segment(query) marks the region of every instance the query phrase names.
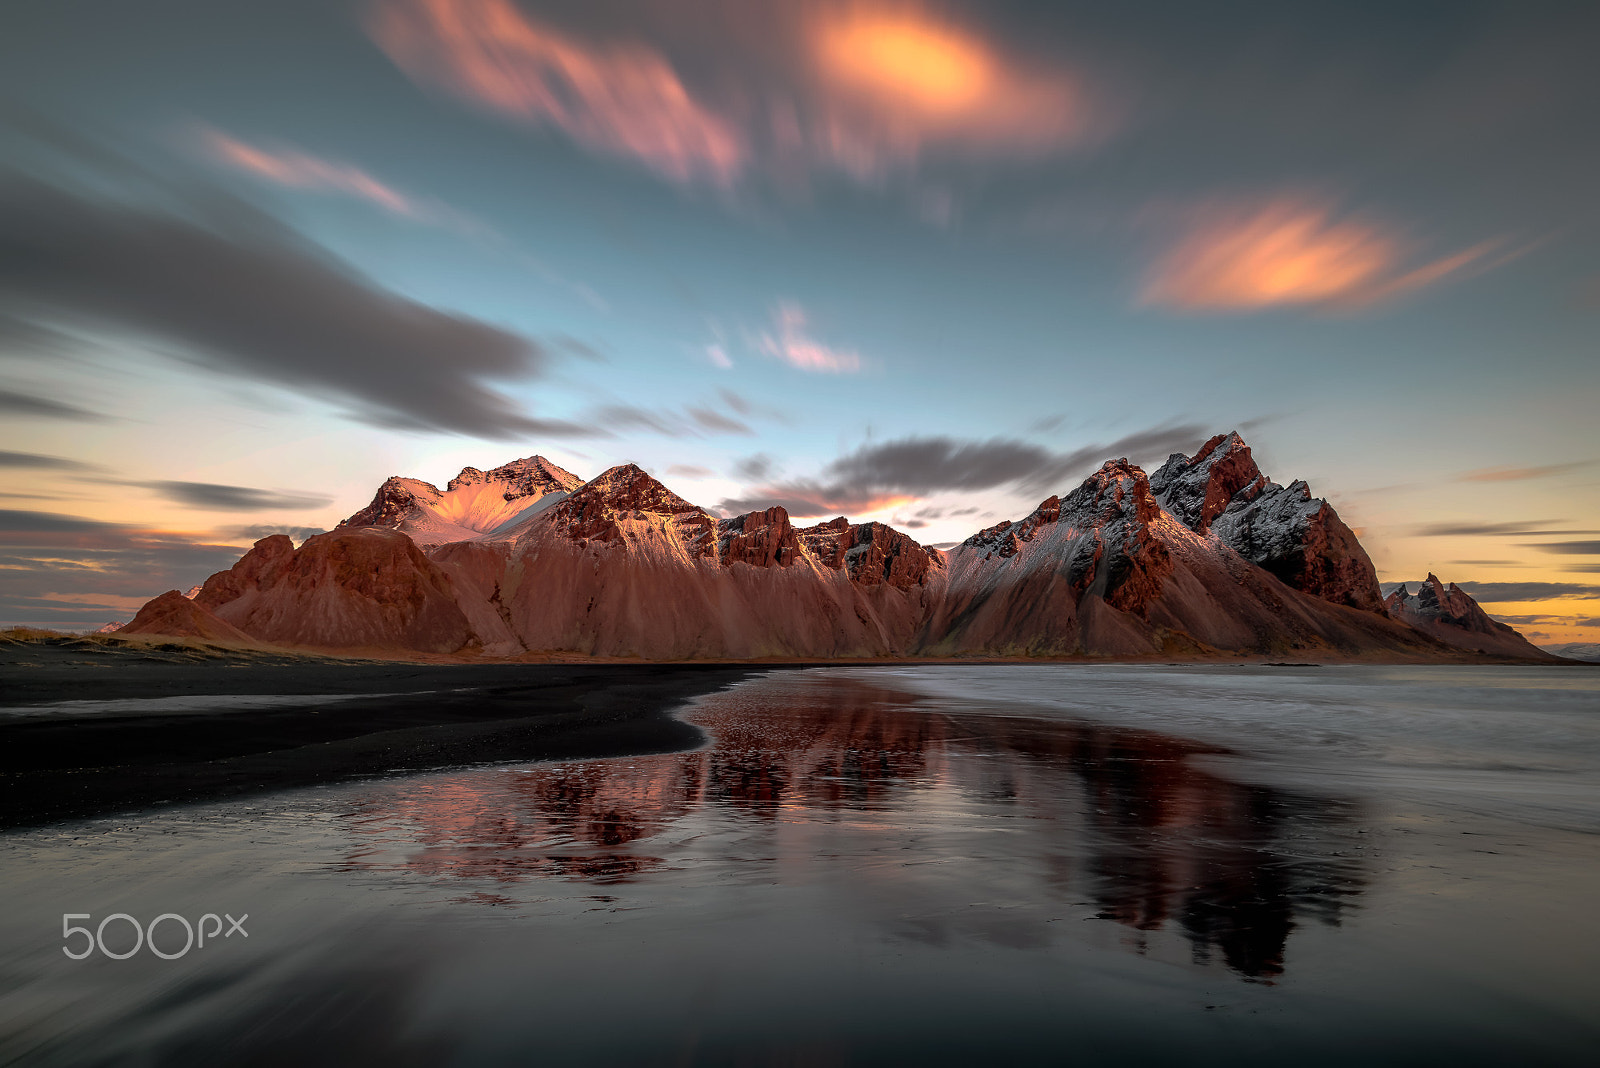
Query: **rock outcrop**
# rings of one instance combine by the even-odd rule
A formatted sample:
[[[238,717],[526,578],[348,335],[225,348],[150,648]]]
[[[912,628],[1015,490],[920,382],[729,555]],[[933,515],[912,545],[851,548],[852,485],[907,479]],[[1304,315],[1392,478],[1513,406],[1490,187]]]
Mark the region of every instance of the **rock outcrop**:
[[[1214,534],[1219,541],[1296,589],[1333,603],[1377,613],[1386,611],[1374,566],[1356,536],[1327,501],[1312,497],[1308,486],[1300,480],[1282,487],[1263,476],[1237,432],[1211,438],[1192,458],[1176,453],[1150,478],[1152,490],[1164,509],[1199,535]]]
[[[1449,645],[1491,655],[1537,658],[1545,658],[1551,655],[1531,644],[1511,627],[1490,618],[1473,598],[1452,582],[1447,587],[1431,572],[1412,596],[1405,583],[1391,592],[1385,603],[1390,615]]]
[[[191,603],[262,642],[328,649],[391,649],[443,653],[459,651],[476,639],[446,574],[403,532],[374,528],[332,531],[308,539],[297,551],[287,536],[277,535],[261,540],[231,570],[211,576]]]
[[[800,560],[801,549],[798,536],[785,508],[779,506],[725,520],[718,524],[718,554],[722,564],[744,563],[755,567],[792,566]]]
[[[114,630],[118,636],[155,635],[196,639],[210,643],[241,646],[259,644],[255,638],[220,618],[177,590],[170,590],[146,603],[131,621]]]

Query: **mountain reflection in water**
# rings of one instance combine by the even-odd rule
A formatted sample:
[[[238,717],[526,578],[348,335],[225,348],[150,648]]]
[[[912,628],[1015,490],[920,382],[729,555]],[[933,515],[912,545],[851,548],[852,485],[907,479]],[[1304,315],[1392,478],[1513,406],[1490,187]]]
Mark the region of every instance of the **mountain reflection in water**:
[[[1289,933],[1306,919],[1334,925],[1364,885],[1359,863],[1347,855],[1355,813],[1350,803],[1229,781],[1194,758],[1223,751],[1159,734],[1066,720],[931,709],[915,695],[837,675],[812,675],[780,687],[743,687],[701,700],[687,719],[710,733],[710,745],[695,752],[468,771],[452,777],[375,784],[347,818],[358,840],[343,864],[346,871],[383,870],[479,883],[458,901],[517,905],[520,884],[557,878],[596,886],[712,879],[772,883],[838,880],[857,886],[891,936],[938,945],[964,934],[1027,948],[1059,937],[1046,925],[1061,918],[1112,920],[1137,933],[1122,941],[1142,953],[1148,933],[1177,929],[1189,942],[1194,963],[1221,961],[1238,975],[1259,980],[1281,975]],[[999,902],[984,921],[968,919],[975,894]]]

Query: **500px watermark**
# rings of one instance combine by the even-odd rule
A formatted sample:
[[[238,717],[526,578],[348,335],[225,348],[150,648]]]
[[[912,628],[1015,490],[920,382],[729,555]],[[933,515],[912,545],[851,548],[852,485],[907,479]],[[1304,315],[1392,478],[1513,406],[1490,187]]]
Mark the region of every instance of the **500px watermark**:
[[[181,915],[170,913],[161,914],[144,926],[128,913],[114,913],[104,917],[92,931],[88,927],[72,925],[74,920],[92,920],[92,914],[63,914],[63,940],[69,940],[80,934],[86,940],[80,952],[69,945],[61,947],[67,957],[77,960],[86,959],[98,949],[105,957],[119,960],[131,957],[146,947],[156,956],[169,960],[181,958],[194,948],[204,948],[209,937],[214,943],[218,935],[227,938],[237,934],[249,937],[243,925],[249,914],[243,914],[237,919],[226,913],[221,917],[213,913],[204,914],[195,925]],[[118,953],[107,947],[105,938],[107,927],[115,921],[122,921],[132,929],[134,936],[132,948]],[[183,948],[174,952],[164,951],[155,944],[156,929],[164,923],[181,926],[185,934]],[[224,916],[230,926],[223,934]],[[208,920],[213,926],[207,931]]]

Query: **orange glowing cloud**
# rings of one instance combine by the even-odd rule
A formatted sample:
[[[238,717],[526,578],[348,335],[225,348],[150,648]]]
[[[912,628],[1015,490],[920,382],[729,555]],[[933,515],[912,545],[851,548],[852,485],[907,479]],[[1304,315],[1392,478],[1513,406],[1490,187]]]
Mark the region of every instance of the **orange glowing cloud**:
[[[208,149],[221,161],[257,176],[279,184],[297,188],[330,190],[357,196],[398,215],[420,218],[430,214],[430,210],[357,167],[325,160],[293,150],[271,151],[246,144],[218,131],[206,130],[203,136]]]
[[[821,27],[818,35],[819,58],[826,70],[841,83],[903,101],[909,106],[945,115],[978,105],[995,80],[994,60],[977,42],[948,29],[902,17],[859,15]]]
[[[1142,303],[1196,311],[1245,311],[1284,305],[1367,306],[1504,262],[1505,256],[1491,263],[1486,258],[1500,243],[1489,242],[1407,269],[1408,247],[1402,239],[1369,222],[1338,218],[1326,204],[1284,197],[1257,208],[1209,207],[1193,213],[1180,236],[1157,260],[1147,276],[1142,295]]]
[[[696,100],[661,53],[639,44],[603,48],[586,44],[531,19],[508,0],[390,0],[375,6],[368,26],[372,37],[398,66],[419,81],[441,85],[474,102],[531,123],[550,123],[586,147],[633,158],[674,181],[707,180],[722,186],[731,185],[747,165],[749,150],[738,128]]]
[[[808,34],[812,65],[819,78],[812,141],[834,164],[862,179],[879,177],[892,165],[914,162],[928,145],[944,145],[984,155],[1027,155],[1056,150],[1082,141],[1090,129],[1081,87],[1059,71],[1030,71],[974,32],[946,22],[918,7],[878,5],[817,9]]]

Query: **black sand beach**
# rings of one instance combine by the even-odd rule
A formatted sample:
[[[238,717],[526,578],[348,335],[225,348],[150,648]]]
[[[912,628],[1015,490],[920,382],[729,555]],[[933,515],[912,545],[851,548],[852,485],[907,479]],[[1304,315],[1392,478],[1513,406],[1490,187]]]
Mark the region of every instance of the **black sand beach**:
[[[560,759],[669,751],[698,745],[700,732],[666,713],[691,696],[716,690],[752,674],[752,669],[713,664],[422,664],[224,651],[176,643],[128,644],[58,639],[0,644],[0,827],[30,826],[158,804],[179,803],[406,771],[497,761]]]

